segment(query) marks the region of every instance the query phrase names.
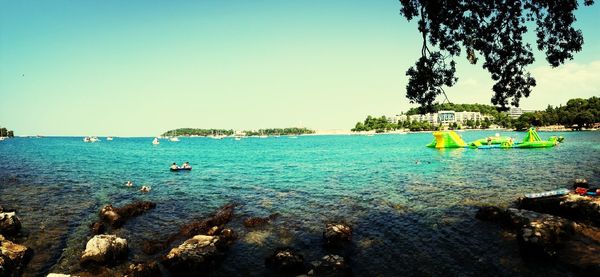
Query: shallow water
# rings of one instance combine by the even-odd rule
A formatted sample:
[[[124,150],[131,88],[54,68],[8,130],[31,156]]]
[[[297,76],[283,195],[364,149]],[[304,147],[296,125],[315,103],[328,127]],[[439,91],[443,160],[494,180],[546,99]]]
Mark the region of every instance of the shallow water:
[[[544,139],[552,135],[565,135],[565,143],[550,149],[455,149],[437,150],[424,147],[433,137],[428,133],[368,136],[304,136],[294,139],[283,137],[214,140],[205,138],[182,138],[180,142],[163,141],[158,147],[151,144],[152,138],[123,138],[95,143],[83,143],[81,138],[18,138],[0,142],[0,205],[16,208],[27,236],[19,241],[33,248],[35,253],[24,274],[34,276],[52,272],[73,273],[79,270],[78,257],[89,238],[88,225],[96,219],[98,210],[105,204],[123,205],[139,199],[157,202],[157,208],[128,222],[116,234],[128,239],[130,248],[129,261],[140,261],[150,258],[141,251],[145,239],[167,236],[189,220],[205,216],[227,203],[237,203],[235,219],[229,224],[238,232],[239,239],[232,245],[225,260],[213,275],[218,276],[271,274],[264,267],[264,259],[278,246],[291,246],[301,251],[307,261],[315,260],[327,253],[322,246],[321,235],[326,221],[345,220],[355,227],[351,253],[346,253],[353,272],[357,276],[442,275],[478,276],[483,275],[511,275],[568,274],[569,270],[554,264],[532,264],[521,261],[514,241],[493,224],[474,220],[476,207],[484,203],[507,206],[520,194],[566,187],[575,178],[587,178],[592,184],[600,184],[600,132],[565,133],[539,133]],[[272,225],[261,229],[245,229],[240,222],[248,216],[265,216],[276,212],[282,214]],[[189,161],[194,168],[191,172],[168,172],[169,163]],[[467,141],[495,134],[486,130],[460,133]],[[137,186],[150,185],[153,191],[144,195],[122,184],[131,179]],[[524,133],[505,132],[501,134],[522,138]]]

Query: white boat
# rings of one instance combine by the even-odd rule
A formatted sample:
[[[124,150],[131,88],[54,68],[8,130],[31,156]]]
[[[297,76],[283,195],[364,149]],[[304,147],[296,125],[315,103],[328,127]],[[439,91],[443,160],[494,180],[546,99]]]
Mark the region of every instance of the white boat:
[[[5,138],[6,137],[0,137],[0,141],[3,141]]]
[[[177,138],[179,137],[171,137],[170,136],[169,141],[174,142],[176,142],[181,141]]]
[[[241,140],[241,137],[235,137],[234,139],[237,141]]]
[[[266,135],[260,135],[259,138],[268,138],[268,136]]]
[[[87,142],[85,143],[90,142],[91,142],[91,141],[90,137],[85,137],[83,140],[83,142]]]
[[[289,136],[290,139],[296,139],[299,137],[297,136]]]
[[[106,139],[107,141],[111,141],[114,139],[111,137],[107,137]]]
[[[157,145],[160,144],[159,140],[156,136],[152,142],[153,145]]]

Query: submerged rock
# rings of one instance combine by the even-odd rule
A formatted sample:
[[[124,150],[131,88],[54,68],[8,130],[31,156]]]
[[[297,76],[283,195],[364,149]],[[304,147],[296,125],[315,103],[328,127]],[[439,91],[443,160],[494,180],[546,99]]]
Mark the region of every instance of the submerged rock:
[[[116,208],[111,205],[107,205],[103,207],[100,211],[99,215],[102,220],[108,223],[111,227],[116,228],[121,226],[130,218],[140,215],[146,211],[152,209],[156,207],[156,203],[148,202],[144,201],[126,205],[120,208]]]
[[[212,215],[204,219],[194,221],[181,227],[179,232],[168,237],[168,238],[161,240],[153,240],[145,242],[143,248],[144,253],[149,254],[154,254],[159,251],[168,248],[175,240],[183,238],[184,239],[192,237],[196,235],[205,235],[209,234],[213,235],[219,232],[220,229],[223,233],[223,226],[229,222],[233,216],[234,208],[234,204],[229,204],[222,207]],[[233,235],[233,231],[229,230],[230,235]]]
[[[128,248],[127,241],[114,235],[96,235],[87,242],[85,250],[81,257],[81,263],[85,265],[90,263],[97,264],[114,264],[120,259],[126,257]]]
[[[299,254],[294,250],[290,248],[279,248],[270,256],[266,258],[265,263],[267,267],[276,271],[280,273],[287,274],[300,274],[305,273],[305,269],[304,260],[303,256]]]
[[[323,237],[326,245],[331,246],[338,246],[350,241],[352,236],[352,228],[348,224],[342,223],[331,223],[327,224],[323,233]]]
[[[315,261],[311,262],[311,269],[307,274],[313,276],[327,276],[331,277],[336,276],[350,276],[350,271],[343,257],[338,255],[330,255],[323,256],[320,261]]]
[[[25,246],[14,243],[6,239],[4,236],[0,235],[0,276],[19,276],[21,271],[25,265],[27,263],[31,253],[31,250]]]
[[[233,215],[234,207],[233,203],[220,208],[215,214],[205,219],[196,221],[185,225],[180,229],[180,234],[184,236],[189,237],[194,236],[200,234],[205,234],[211,228],[215,226],[222,226],[230,221]]]
[[[15,212],[0,212],[0,234],[10,236],[12,236],[17,235],[21,228],[21,224]]]
[[[222,247],[222,240],[217,236],[196,235],[192,238],[187,240],[177,247],[170,250],[170,251],[165,257],[163,263],[173,274],[207,274],[213,266],[224,257],[224,253],[221,251]]]
[[[143,263],[138,263],[129,265],[129,266],[124,273],[124,277],[150,277],[161,276],[161,272],[158,266],[157,262],[151,261],[153,262]]]
[[[556,215],[576,221],[593,225],[600,228],[600,198],[595,197],[583,196],[575,194],[567,194],[569,195],[551,197],[535,198],[522,198],[518,199],[517,204],[518,208]]]
[[[105,227],[103,223],[101,222],[95,222],[90,225],[90,229],[93,235],[97,235],[102,234],[105,232]]]
[[[267,217],[252,217],[248,218],[243,221],[244,226],[248,228],[263,226],[269,224],[279,216],[279,213],[274,213]]]

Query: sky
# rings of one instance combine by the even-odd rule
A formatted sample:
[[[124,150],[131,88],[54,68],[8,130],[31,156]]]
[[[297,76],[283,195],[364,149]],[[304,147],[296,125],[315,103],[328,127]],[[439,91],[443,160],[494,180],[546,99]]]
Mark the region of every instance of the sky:
[[[132,1],[0,0],[0,125],[15,131],[16,135],[43,135],[154,136],[171,129],[186,127],[200,128],[249,129],[296,126],[317,129],[349,129],[368,115],[394,115],[413,107],[405,96],[406,71],[419,58],[421,41],[415,22],[407,22],[399,13],[400,5],[397,0],[331,0],[281,1],[277,0],[181,1]],[[529,67],[538,84],[530,97],[521,101],[521,108],[542,109],[549,104],[557,106],[574,97],[587,98],[600,95],[600,4],[590,7],[581,6],[577,13],[576,27],[581,28],[585,39],[583,49],[573,60],[558,68],[551,68],[540,53],[536,53],[536,62]],[[458,84],[445,90],[452,102],[490,104],[492,81],[480,64],[472,66],[461,56],[457,65]]]

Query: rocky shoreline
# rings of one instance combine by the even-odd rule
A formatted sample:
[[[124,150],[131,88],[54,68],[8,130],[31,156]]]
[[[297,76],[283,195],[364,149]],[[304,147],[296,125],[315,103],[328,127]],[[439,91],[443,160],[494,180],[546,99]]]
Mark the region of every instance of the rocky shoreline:
[[[499,225],[516,239],[522,258],[526,260],[534,261],[545,260],[560,264],[583,276],[600,276],[600,199],[596,196],[583,196],[572,192],[565,195],[534,198],[518,198],[512,207],[506,209],[493,206],[480,207],[475,218],[485,221],[490,221]]]
[[[47,276],[159,276],[206,275],[220,265],[227,253],[230,245],[236,242],[237,236],[235,231],[227,226],[234,214],[235,205],[231,204],[223,206],[207,217],[184,224],[177,233],[161,239],[148,240],[142,251],[159,257],[141,261],[128,261],[129,246],[127,238],[117,236],[117,231],[129,218],[140,216],[157,206],[153,202],[135,202],[121,207],[103,206],[98,213],[99,220],[90,225],[89,238],[79,259],[80,271],[76,272],[51,273]],[[310,262],[305,261],[300,251],[290,248],[278,248],[273,250],[273,254],[265,258],[265,266],[275,274],[289,275],[326,276],[350,276],[350,270],[343,256],[336,254],[335,250],[318,260]],[[20,237],[21,223],[14,210],[0,209],[0,276],[19,276],[34,252],[25,246],[12,242]],[[352,228],[344,223],[326,223],[323,233],[323,247],[347,247],[351,241]],[[246,229],[261,228],[275,220],[280,215],[276,213],[266,217],[249,217],[243,220]]]
[[[141,201],[118,207],[106,205],[99,209],[97,216],[89,226],[84,250],[79,255],[76,269],[71,272],[55,272],[48,276],[158,276],[205,275],[218,270],[224,263],[232,247],[244,231],[259,231],[275,223],[281,215],[277,213],[264,217],[235,215],[237,204],[227,204],[208,215],[183,224],[171,234],[155,236],[141,244],[129,243],[130,233],[118,231],[125,224],[137,224],[134,220],[127,222],[134,217],[142,217],[158,207],[156,203]],[[530,198],[519,198],[508,208],[489,206],[480,207],[475,217],[480,220],[490,222],[501,227],[515,242],[524,261],[550,261],[570,269],[573,273],[590,276],[600,276],[600,197],[581,195],[571,192],[565,195]],[[321,244],[310,246],[319,248],[322,254],[307,260],[304,255],[310,250],[276,245],[263,257],[265,270],[273,275],[296,276],[352,276],[349,261],[352,257],[353,237],[353,228],[351,224],[341,221],[323,222]],[[21,220],[17,216],[17,211],[0,207],[0,276],[20,276],[33,254],[33,250],[18,243],[22,235]],[[131,256],[132,250],[148,254],[143,258]],[[233,228],[232,220],[235,216],[242,223]]]

